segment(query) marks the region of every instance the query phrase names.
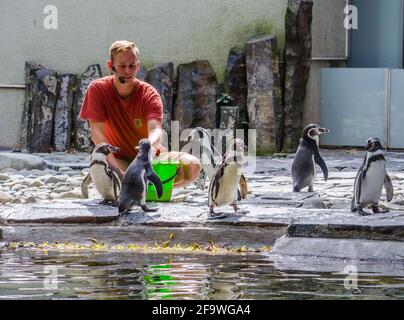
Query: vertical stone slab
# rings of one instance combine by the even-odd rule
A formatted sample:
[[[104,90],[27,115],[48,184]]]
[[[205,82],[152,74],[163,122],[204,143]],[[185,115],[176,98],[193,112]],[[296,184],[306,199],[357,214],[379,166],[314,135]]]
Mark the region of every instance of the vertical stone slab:
[[[279,59],[276,54],[277,50],[277,42],[275,36],[264,36],[266,37],[253,38],[247,42],[246,58],[247,72],[247,81],[248,89],[247,104],[249,123],[249,128],[256,130],[257,139],[256,144],[258,154],[263,154],[277,152],[280,150],[281,141],[282,119],[282,94],[280,81],[279,64]]]
[[[174,108],[174,120],[179,121],[180,126],[180,130],[197,127],[198,126],[210,129],[216,128],[216,115],[217,77],[208,60],[199,60],[186,64],[180,64],[177,69],[177,81],[178,85],[177,94],[177,99]]]
[[[162,99],[164,116],[163,121],[163,128],[170,136],[170,130],[172,117],[173,95],[173,86],[174,66],[172,62],[169,62],[148,70],[146,78],[146,82],[150,84],[157,90],[160,95]]]
[[[25,67],[25,96],[23,112],[21,124],[20,139],[20,147],[22,152],[28,152],[28,139],[29,133],[31,129],[32,109],[32,103],[33,105],[32,97],[33,97],[32,93],[36,84],[35,72],[44,67],[39,64],[32,62],[26,62]]]
[[[285,22],[285,38],[286,42],[285,53],[285,62],[286,66],[285,79],[284,108],[284,130],[283,151],[288,152],[292,152],[296,151],[301,135],[303,127],[304,102],[306,93],[306,87],[309,77],[311,65],[311,58],[312,40],[311,33],[312,11],[313,4],[312,0],[288,0]]]
[[[89,125],[87,121],[84,121],[78,118],[79,113],[86,93],[87,89],[91,82],[98,78],[102,77],[100,65],[96,64],[97,65],[90,65],[87,69],[79,78],[77,89],[75,96],[74,109],[74,145],[76,150],[84,152],[90,152],[94,146],[91,137],[91,133]]]
[[[30,152],[50,152],[55,108],[57,92],[57,73],[34,63],[26,63],[26,81],[27,85],[21,132],[21,149]]]
[[[54,119],[53,142],[53,149],[58,152],[62,152],[69,149],[71,141],[72,129],[73,101],[76,88],[77,80],[76,75],[72,74],[64,74],[58,76],[58,95],[56,103],[55,114]]]
[[[238,123],[239,127],[242,122],[248,122],[247,101],[247,83],[246,62],[246,58],[245,53],[242,49],[232,48],[229,53],[225,71],[225,79],[224,84],[225,90],[234,100],[232,104],[239,107],[239,121]]]

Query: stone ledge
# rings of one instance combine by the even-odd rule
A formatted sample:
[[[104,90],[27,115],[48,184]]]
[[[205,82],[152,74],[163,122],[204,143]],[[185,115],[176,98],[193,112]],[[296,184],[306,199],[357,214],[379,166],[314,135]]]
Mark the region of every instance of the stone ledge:
[[[234,247],[239,247],[244,245],[253,248],[258,248],[264,246],[270,246],[274,244],[276,239],[285,234],[286,228],[265,228],[251,227],[245,228],[224,226],[218,227],[191,227],[187,228],[163,227],[157,228],[145,226],[130,226],[126,227],[118,226],[106,226],[60,225],[45,226],[41,225],[28,226],[21,225],[17,226],[7,226],[3,227],[3,237],[0,241],[7,242],[29,242],[40,243],[47,242],[52,243],[56,241],[61,242],[70,242],[83,245],[92,245],[92,239],[96,239],[99,242],[103,242],[107,245],[126,245],[130,244],[143,245],[155,245],[155,241],[159,244],[168,240],[173,233],[174,237],[170,244],[190,245],[194,243],[204,245],[211,241],[215,244],[223,246]]]
[[[270,255],[281,257],[286,257],[290,259],[294,258],[299,259],[303,257],[318,258],[341,259],[360,261],[381,261],[404,262],[404,247],[402,242],[392,241],[381,241],[358,239],[335,239],[325,238],[319,239],[309,238],[291,237],[283,236],[277,240]],[[348,265],[349,261],[344,263]]]
[[[319,238],[345,238],[356,239],[383,240],[404,241],[404,212],[390,212],[390,213],[371,215],[373,216],[362,217],[352,214],[351,222],[347,219],[343,220],[339,218],[313,219],[302,219],[289,225],[287,232],[287,236],[294,237]]]

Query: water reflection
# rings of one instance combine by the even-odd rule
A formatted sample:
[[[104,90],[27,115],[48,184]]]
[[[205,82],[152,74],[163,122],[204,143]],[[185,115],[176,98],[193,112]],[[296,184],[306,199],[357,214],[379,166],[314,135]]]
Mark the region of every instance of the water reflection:
[[[395,273],[385,277],[376,270],[359,272],[358,291],[347,290],[344,286],[344,280],[346,276],[328,266],[324,272],[316,272],[302,269],[293,271],[282,269],[278,261],[274,263],[268,255],[230,255],[226,256],[200,255],[121,253],[61,253],[21,250],[12,251],[0,250],[0,299],[177,299],[367,299],[371,298],[382,299],[404,299],[404,267],[394,266]],[[46,271],[50,265],[55,271],[56,277],[49,279],[52,275]],[[49,283],[55,286],[49,288]]]

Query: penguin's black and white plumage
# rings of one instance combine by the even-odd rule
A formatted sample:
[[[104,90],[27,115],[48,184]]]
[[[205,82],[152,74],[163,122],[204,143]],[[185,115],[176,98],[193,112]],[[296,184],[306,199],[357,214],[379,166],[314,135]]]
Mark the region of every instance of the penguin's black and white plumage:
[[[324,161],[319,152],[319,135],[329,132],[327,128],[322,128],[316,124],[309,124],[304,128],[301,139],[292,164],[293,192],[300,192],[303,188],[308,187],[308,192],[313,192],[313,186],[316,175],[316,164],[320,166],[324,176],[324,180],[327,181],[328,177],[328,170]]]
[[[371,214],[363,210],[365,208],[371,205],[373,213],[381,213],[388,212],[388,210],[381,210],[379,207],[379,201],[382,193],[383,185],[386,191],[386,198],[389,203],[393,197],[393,186],[391,180],[386,171],[386,160],[384,156],[382,144],[378,138],[371,137],[366,142],[366,156],[363,163],[360,168],[355,179],[354,190],[354,195],[352,200],[351,209],[352,212],[357,212],[362,215],[367,215]]]
[[[81,191],[83,198],[88,198],[88,187],[91,181],[94,183],[96,190],[100,193],[103,198],[102,204],[110,204],[117,205],[121,188],[121,177],[119,172],[120,171],[108,164],[107,157],[110,153],[115,153],[120,149],[107,143],[102,143],[95,146],[91,156],[90,171],[81,183]]]
[[[222,160],[222,155],[212,143],[212,138],[210,133],[207,129],[200,127],[195,127],[190,133],[188,137],[188,141],[193,143],[193,154],[195,156],[200,160],[202,168],[201,173],[196,181],[196,185],[201,189],[205,191],[206,179],[212,180],[217,164]],[[195,146],[198,150],[194,150]]]
[[[133,162],[129,166],[124,176],[122,184],[122,189],[120,195],[118,208],[120,214],[130,211],[133,206],[139,206],[146,212],[154,212],[158,210],[158,208],[151,209],[146,206],[146,200],[148,181],[152,182],[155,187],[158,198],[161,198],[163,193],[162,184],[159,177],[154,172],[152,168],[152,150],[150,141],[146,139],[142,139],[139,143],[139,150],[137,155]]]
[[[223,156],[218,150],[215,146],[212,141],[212,137],[210,131],[204,128],[200,127],[195,127],[190,133],[188,137],[188,142],[193,142],[197,145],[198,153],[193,152],[193,155],[197,157],[200,160],[202,168],[201,173],[196,182],[196,184],[200,189],[205,190],[206,181],[207,177],[211,182],[215,173],[215,168],[223,161]],[[239,189],[242,199],[244,199],[247,197],[248,189],[248,184],[247,180],[242,173],[240,179]]]
[[[226,215],[214,213],[214,208],[226,205],[231,205],[236,213],[238,213],[237,200],[241,200],[241,195],[238,188],[240,183],[242,168],[243,155],[245,146],[243,141],[240,139],[234,139],[230,144],[228,152],[223,156],[222,161],[216,168],[212,179],[209,186],[209,196],[208,200],[209,214],[209,218],[219,218],[227,216]]]

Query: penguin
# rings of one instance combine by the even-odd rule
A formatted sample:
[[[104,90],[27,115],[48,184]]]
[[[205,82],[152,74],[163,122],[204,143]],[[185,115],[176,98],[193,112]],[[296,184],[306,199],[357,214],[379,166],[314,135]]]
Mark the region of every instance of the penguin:
[[[136,205],[141,207],[144,212],[156,212],[158,208],[151,209],[146,206],[146,200],[148,181],[151,181],[155,187],[159,199],[163,193],[162,184],[159,178],[152,169],[152,150],[150,141],[146,139],[142,139],[139,143],[138,152],[137,156],[129,166],[124,176],[122,184],[122,188],[119,199],[119,204],[118,208],[120,214],[127,212],[134,206]]]
[[[189,142],[193,141],[199,143],[199,154],[202,168],[201,173],[196,182],[196,184],[201,190],[205,190],[206,178],[210,181],[212,180],[215,172],[215,168],[219,165],[223,158],[223,156],[217,149],[212,142],[212,138],[210,133],[207,129],[200,127],[195,127],[190,133],[188,137]],[[246,199],[248,191],[248,183],[246,178],[242,173],[240,180],[239,188],[242,199]]]
[[[316,175],[316,164],[320,166],[324,176],[324,180],[327,181],[328,177],[328,170],[326,164],[321,156],[319,152],[319,135],[330,132],[327,128],[322,128],[316,124],[309,124],[304,129],[292,165],[293,192],[300,192],[303,188],[308,187],[308,192],[313,192],[313,186]]]
[[[387,201],[390,202],[393,197],[393,186],[390,178],[386,170],[386,160],[383,153],[383,148],[381,142],[378,138],[373,137],[366,140],[366,156],[363,163],[359,169],[354,184],[354,193],[351,205],[351,212],[357,212],[361,215],[370,215],[370,213],[362,210],[371,204],[373,213],[384,213],[390,210],[381,210],[379,207],[379,201],[382,193],[383,185],[385,189]]]
[[[121,177],[119,172],[120,171],[108,164],[106,157],[111,153],[119,152],[119,148],[106,143],[100,143],[94,147],[91,157],[90,171],[81,183],[81,191],[83,198],[88,198],[88,186],[92,180],[97,190],[103,198],[102,204],[108,204],[117,205],[121,188]]]
[[[214,174],[214,170],[217,165],[222,159],[222,155],[212,143],[211,134],[207,129],[200,127],[195,127],[190,133],[188,137],[188,142],[194,142],[198,144],[199,148],[198,153],[198,157],[200,160],[202,168],[201,173],[197,180],[196,179],[196,184],[201,190],[205,190],[206,178],[211,180]]]
[[[242,158],[245,146],[243,141],[240,139],[234,139],[230,144],[229,148],[225,155],[223,156],[222,161],[216,168],[212,180],[210,181],[208,195],[209,218],[214,219],[226,217],[226,215],[214,213],[214,207],[218,207],[230,204],[233,208],[235,213],[238,214],[237,200],[241,200],[242,198],[238,187],[240,183],[242,164]]]

